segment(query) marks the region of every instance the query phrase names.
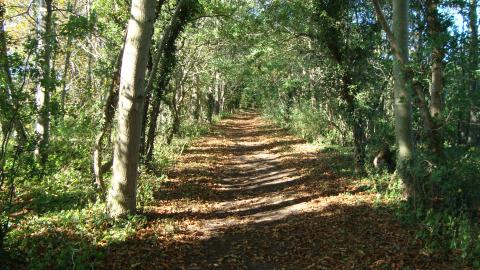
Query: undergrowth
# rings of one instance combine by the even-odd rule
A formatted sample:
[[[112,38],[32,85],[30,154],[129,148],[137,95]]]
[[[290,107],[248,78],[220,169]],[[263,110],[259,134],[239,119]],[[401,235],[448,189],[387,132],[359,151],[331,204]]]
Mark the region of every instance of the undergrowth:
[[[453,255],[461,262],[466,263],[476,269],[480,269],[480,199],[478,191],[474,188],[480,184],[480,152],[476,149],[472,149],[466,154],[457,154],[465,152],[454,149],[447,149],[448,163],[434,165],[430,162],[426,162],[428,155],[420,155],[415,170],[419,187],[415,199],[407,201],[403,193],[404,191],[402,183],[393,175],[371,169],[368,179],[377,194],[377,198],[385,202],[395,211],[402,222],[415,228],[417,232],[417,238],[421,240],[426,253],[439,252],[445,255]]]
[[[139,214],[116,222],[106,215],[106,204],[97,196],[89,171],[90,153],[86,143],[79,146],[75,145],[75,151],[71,154],[76,158],[64,160],[64,153],[68,144],[59,142],[51,147],[58,149],[57,155],[52,155],[50,159],[52,164],[49,171],[34,181],[25,177],[16,179],[16,199],[11,216],[11,226],[5,240],[5,245],[9,261],[7,269],[93,269],[103,263],[109,246],[126,240],[145,224],[146,218],[141,214],[143,207],[155,200],[154,194],[161,186],[167,170],[193,139],[208,131],[208,125],[191,124],[185,123],[181,128],[180,133],[169,146],[159,140],[154,156],[153,166],[154,170],[148,170],[141,165],[137,194],[137,207]],[[107,183],[110,175],[106,174]]]

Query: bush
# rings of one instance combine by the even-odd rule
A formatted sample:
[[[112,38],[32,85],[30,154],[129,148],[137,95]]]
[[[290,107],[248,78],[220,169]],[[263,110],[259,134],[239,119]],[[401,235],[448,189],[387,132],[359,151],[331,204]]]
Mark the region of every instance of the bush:
[[[318,142],[328,144],[338,144],[339,141],[343,145],[350,138],[347,138],[348,134],[342,134],[329,121],[327,116],[324,111],[312,109],[311,105],[305,102],[299,104],[295,104],[291,110],[287,110],[282,106],[269,106],[265,107],[264,114],[271,120],[282,127],[287,128],[296,135],[310,142]]]

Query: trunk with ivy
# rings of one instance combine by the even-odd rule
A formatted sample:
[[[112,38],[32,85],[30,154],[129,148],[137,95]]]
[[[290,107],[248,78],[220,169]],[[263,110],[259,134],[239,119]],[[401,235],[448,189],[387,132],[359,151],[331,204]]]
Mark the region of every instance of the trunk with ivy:
[[[159,66],[159,77],[157,85],[153,94],[151,103],[152,107],[150,111],[148,122],[149,124],[146,136],[146,140],[144,149],[145,153],[145,163],[150,163],[153,157],[158,116],[160,112],[161,101],[166,91],[166,89],[170,81],[171,75],[177,61],[176,56],[177,50],[176,41],[184,29],[190,18],[194,15],[197,2],[196,0],[180,0],[168,26],[165,30],[160,44],[157,53],[152,72],[155,70],[157,65]],[[156,72],[151,75],[148,84],[153,84],[153,75],[154,77]]]
[[[355,85],[357,83],[351,71],[358,60],[365,56],[362,52],[350,47],[348,34],[349,28],[344,24],[343,19],[348,16],[349,8],[349,1],[341,0],[330,1],[321,1],[317,2],[317,11],[319,17],[318,21],[323,31],[316,37],[320,44],[323,44],[328,50],[328,55],[330,59],[343,73],[339,78],[341,85],[339,91],[339,95],[345,103],[344,114],[348,125],[353,134],[355,169],[356,174],[363,174],[365,170],[364,166],[365,162],[365,124],[364,117],[359,111],[356,99],[357,91]]]

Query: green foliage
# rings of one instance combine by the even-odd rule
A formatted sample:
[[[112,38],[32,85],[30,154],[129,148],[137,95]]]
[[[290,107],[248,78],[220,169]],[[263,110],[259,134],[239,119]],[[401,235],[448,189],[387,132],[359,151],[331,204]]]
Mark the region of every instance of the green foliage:
[[[145,216],[133,216],[123,220],[115,221],[111,220],[105,212],[105,204],[97,200],[96,192],[89,177],[88,171],[81,170],[88,165],[89,149],[79,146],[69,150],[71,154],[77,153],[78,157],[74,159],[62,160],[63,154],[53,155],[50,161],[55,170],[50,170],[51,175],[44,175],[41,181],[32,181],[25,178],[19,178],[17,182],[17,195],[23,203],[17,205],[14,223],[16,228],[10,231],[7,236],[5,245],[10,255],[11,265],[24,264],[30,269],[63,269],[67,268],[84,269],[90,269],[102,265],[104,261],[107,247],[118,242],[123,242],[133,235],[145,222]],[[155,171],[143,170],[138,182],[137,199],[139,210],[155,201],[155,194],[162,185],[165,177],[164,173],[170,167],[192,139],[208,131],[208,127],[204,124],[187,124],[182,126],[181,136],[174,139],[171,145],[160,145],[156,148],[154,165]],[[80,163],[72,163],[67,166],[62,162],[75,161]],[[64,132],[73,131],[65,128]],[[60,143],[65,148],[68,144]]]
[[[190,123],[183,123],[180,128],[179,135],[182,138],[187,138],[190,140],[194,138],[196,138],[203,134],[204,134],[209,131],[209,127],[207,124],[201,123],[197,123],[194,122]],[[221,113],[223,114],[218,117],[221,118],[225,117],[229,115],[228,113]]]
[[[68,36],[74,38],[81,38],[92,32],[96,23],[96,13],[91,13],[89,18],[79,15],[70,15],[68,22],[64,25],[60,31],[62,35]]]
[[[440,211],[428,210],[426,213],[419,216],[421,227],[417,234],[419,238],[423,240],[427,251],[432,251],[441,250],[445,252],[452,250],[460,255],[461,259],[468,261],[476,268],[480,268],[480,245],[478,240],[480,239],[480,228],[477,223],[473,222],[469,216],[462,211],[454,213],[450,211]]]
[[[329,119],[335,118],[335,116],[328,115],[328,112],[320,109],[312,107],[311,102],[304,100],[300,103],[291,105],[289,110],[285,104],[278,106],[278,102],[267,103],[264,107],[263,111],[266,117],[270,119],[280,126],[290,129],[295,134],[308,141],[324,144],[337,144],[344,145],[346,141],[350,139],[350,135],[342,131],[340,127],[342,123],[335,123]]]
[[[478,192],[480,169],[480,158],[478,150],[473,148],[467,151],[453,148],[448,150],[449,160],[448,164],[435,165],[429,160],[429,156],[424,155],[418,158],[416,172],[418,184],[422,186],[418,189],[423,193],[418,194],[413,201],[404,201],[403,186],[395,176],[375,172],[373,168],[368,178],[381,198],[388,201],[390,205],[398,210],[399,216],[402,220],[417,227],[417,235],[424,245],[425,251],[430,252],[441,251],[447,253],[452,251],[459,255],[460,260],[468,262],[476,268],[480,268],[480,246],[479,242],[480,236],[480,229],[478,223],[480,204],[480,197]]]
[[[137,227],[141,227],[145,219],[139,216],[134,216],[124,220],[112,221],[104,212],[105,204],[97,203],[88,205],[81,209],[52,212],[39,216],[26,214],[29,218],[25,218],[16,224],[16,229],[8,235],[6,245],[10,250],[12,262],[18,261],[26,264],[29,269],[63,269],[67,268],[84,269],[95,268],[104,259],[105,251],[104,247],[126,239],[135,233]]]
[[[477,146],[467,138],[478,130],[468,122],[477,116],[480,93],[471,82],[479,77],[478,66],[474,67],[470,43],[472,34],[452,19],[461,16],[469,22],[466,1],[440,1],[441,29],[451,28],[434,38],[429,34],[424,1],[414,1],[410,7],[410,40],[412,77],[420,83],[428,104],[431,75],[432,47],[441,44],[445,50],[443,70],[443,109],[437,129],[444,142],[446,160],[442,161],[426,147],[429,139],[416,95],[413,116],[417,154],[414,174],[419,187],[415,204],[404,203],[404,187],[396,177],[372,167],[372,161],[381,145],[385,144],[394,149],[394,131],[392,81],[392,57],[388,43],[377,22],[370,0],[248,1],[169,0],[165,3],[155,23],[154,42],[159,42],[166,30],[179,3],[183,5],[176,29],[165,46],[159,78],[154,83],[164,94],[154,156],[148,168],[141,166],[138,184],[138,205],[140,209],[151,204],[164,183],[165,173],[194,138],[208,132],[209,126],[204,122],[210,108],[221,103],[225,109],[212,117],[214,123],[236,109],[256,109],[282,127],[307,140],[325,146],[322,152],[339,151],[349,158],[360,149],[365,151],[366,180],[381,200],[387,200],[392,207],[409,209],[401,216],[418,227],[419,235],[428,250],[453,250],[480,269],[478,214],[480,203],[480,154]],[[99,130],[105,93],[110,89],[130,13],[131,1],[94,0],[88,8],[70,1],[55,3],[53,18],[54,35],[47,37],[52,56],[51,78],[43,78],[42,83],[50,88],[51,137],[48,163],[42,167],[33,159],[35,118],[37,111],[32,90],[41,74],[41,54],[35,53],[38,42],[29,10],[13,1],[7,0],[6,29],[7,52],[0,60],[3,67],[8,62],[14,88],[10,90],[4,70],[0,71],[0,122],[3,135],[13,135],[4,146],[0,162],[2,182],[0,186],[0,223],[6,224],[10,215],[14,224],[7,236],[7,248],[18,261],[28,258],[27,265],[32,268],[95,268],[102,260],[108,245],[127,239],[145,220],[139,216],[117,222],[108,219],[92,182],[91,161],[92,145]],[[24,124],[29,139],[17,153],[17,139],[8,124],[16,117]],[[171,130],[172,114],[167,107],[172,108],[175,98],[182,123],[171,144],[164,143]],[[344,176],[353,176],[353,161],[328,165]],[[103,162],[111,158],[114,138],[111,134],[104,149]],[[357,123],[364,139],[355,145],[354,131]],[[21,105],[14,116],[10,99]],[[387,3],[385,10],[388,19],[391,11]],[[187,194],[197,190],[186,189]]]

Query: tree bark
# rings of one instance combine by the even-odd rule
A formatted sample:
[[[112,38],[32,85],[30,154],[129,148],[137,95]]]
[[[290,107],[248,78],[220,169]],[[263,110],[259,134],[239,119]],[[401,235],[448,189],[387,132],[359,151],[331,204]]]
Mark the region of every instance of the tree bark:
[[[467,140],[469,145],[480,144],[480,120],[478,115],[480,110],[479,106],[478,97],[478,82],[476,78],[475,73],[478,67],[478,31],[477,0],[469,0],[469,17],[470,39],[469,50],[470,66],[469,71],[470,90],[471,102],[468,114],[469,114],[469,119],[468,138]]]
[[[142,121],[143,123],[141,132],[140,149],[140,161],[141,163],[145,156],[146,133],[146,131],[148,124],[148,114],[151,101],[152,93],[151,89],[148,88],[148,82],[147,80],[147,85],[145,88],[145,95],[144,108],[143,112]],[[151,53],[150,51],[147,68],[148,77],[152,75],[153,63],[153,58]]]
[[[37,0],[37,9],[38,9],[36,21],[37,49],[38,60],[40,64],[40,73],[37,81],[36,90],[36,102],[35,102],[38,113],[35,125],[35,131],[36,143],[35,156],[38,162],[42,165],[44,165],[48,158],[48,148],[50,129],[50,94],[54,86],[53,79],[51,75],[51,69],[52,31],[52,0]]]
[[[444,42],[442,41],[444,30],[441,24],[438,11],[438,0],[426,0],[426,16],[428,24],[428,32],[432,51],[431,56],[432,65],[431,70],[430,97],[430,104],[426,98],[424,89],[419,81],[414,80],[412,87],[418,99],[418,106],[423,123],[425,132],[427,136],[427,142],[435,157],[441,161],[445,159],[443,148],[443,139],[440,130],[442,118],[441,114],[442,110],[443,80],[443,74]],[[417,50],[421,50],[421,39]]]
[[[195,76],[194,79],[193,91],[192,95],[193,111],[193,119],[197,122],[199,122],[200,118],[201,111],[201,107],[200,96],[198,88],[198,76]]]
[[[210,86],[207,93],[207,119],[210,124],[213,122],[213,117],[215,104],[215,100],[213,90],[211,86]]]
[[[382,11],[378,0],[372,0],[375,12],[380,23],[386,34],[394,56],[393,68],[394,82],[394,106],[396,142],[398,147],[397,158],[397,166],[396,170],[398,175],[404,184],[408,198],[411,199],[415,197],[417,188],[414,179],[412,170],[414,155],[413,133],[412,126],[411,89],[407,82],[411,72],[408,66],[408,12],[409,0],[393,0],[393,31],[390,30]]]
[[[443,147],[443,140],[439,132],[439,128],[437,124],[432,116],[427,103],[422,85],[418,82],[414,82],[413,89],[418,99],[418,106],[423,123],[425,132],[427,137],[427,141],[430,148],[435,156],[441,160],[444,160],[445,158]]]
[[[361,52],[353,51],[349,54],[349,42],[345,41],[349,37],[342,37],[342,30],[338,28],[336,22],[343,20],[343,17],[348,15],[348,9],[347,2],[343,1],[329,1],[323,6],[321,12],[325,11],[330,20],[327,24],[325,33],[329,35],[320,38],[328,49],[331,61],[338,65],[339,69],[343,71],[343,75],[339,78],[341,82],[341,86],[339,93],[340,98],[346,103],[345,114],[348,126],[353,132],[354,155],[355,163],[355,170],[357,174],[363,174],[365,170],[364,166],[365,158],[365,124],[364,117],[358,109],[358,105],[355,99],[357,92],[351,87],[356,82],[350,71],[354,62],[350,59],[362,57]]]
[[[64,118],[65,114],[65,105],[67,93],[67,88],[68,68],[72,52],[71,47],[72,41],[72,37],[69,36],[67,39],[66,51],[64,67],[62,81],[61,103],[61,107],[62,119]]]
[[[218,103],[218,115],[222,114],[224,109],[225,88],[225,83],[220,76],[219,81],[219,86],[217,95]]]
[[[96,136],[95,141],[92,158],[93,158],[93,169],[95,184],[100,194],[101,194],[103,198],[106,190],[103,178],[103,174],[106,170],[104,165],[102,165],[103,159],[103,140],[110,134],[115,113],[119,97],[119,92],[118,90],[120,78],[120,70],[122,63],[122,57],[124,49],[123,46],[117,58],[115,69],[103,109],[100,131]],[[108,166],[109,163],[111,167],[112,162],[108,161],[105,165]]]
[[[183,30],[189,19],[194,13],[196,1],[194,0],[180,0],[177,5],[174,15],[173,15],[169,25],[165,30],[163,34],[162,40],[159,44],[153,65],[152,74],[149,79],[147,86],[153,83],[154,70],[159,66],[159,77],[158,85],[154,94],[152,104],[152,108],[150,112],[149,125],[146,138],[145,148],[145,163],[148,164],[152,160],[154,148],[158,116],[160,112],[161,99],[170,81],[171,74],[176,62],[176,55],[177,49],[175,44],[178,37]]]
[[[22,146],[27,142],[28,137],[24,126],[20,119],[18,110],[21,108],[15,96],[16,92],[10,70],[10,65],[7,52],[7,39],[4,24],[5,8],[4,3],[0,3],[0,62],[2,69],[0,71],[5,79],[7,88],[0,93],[0,94],[3,101],[5,110],[2,110],[1,114],[2,118],[2,130],[10,130],[10,125],[13,123],[16,133],[18,144]],[[11,118],[13,121],[4,121]]]
[[[438,0],[426,0],[427,10],[427,19],[430,38],[430,41],[432,45],[432,51],[431,55],[432,65],[431,76],[430,95],[431,99],[430,106],[430,113],[434,120],[438,120],[441,118],[443,86],[443,63],[444,53],[442,37],[443,31],[438,12]]]
[[[118,124],[118,132],[114,152],[112,187],[109,192],[107,205],[110,216],[116,218],[135,213],[136,209],[136,194],[140,138],[144,98],[144,82],[149,50],[151,45],[151,39],[155,14],[155,0],[132,0],[131,17],[128,24],[127,36],[123,55],[120,82]]]
[[[411,167],[413,162],[414,154],[412,124],[411,91],[407,83],[407,72],[406,65],[408,62],[408,10],[409,0],[393,0],[393,35],[395,38],[392,42],[396,44],[397,51],[393,64],[394,82],[394,103],[395,125],[395,131],[398,148],[397,161],[397,173],[403,181],[406,187],[407,195],[410,198],[414,197],[416,192],[416,183],[413,182]]]
[[[145,163],[148,164],[150,163],[153,157],[154,146],[155,142],[156,132],[158,117],[160,113],[161,100],[163,95],[163,92],[157,91],[156,96],[153,97],[152,108],[150,112],[149,123],[148,131],[146,136],[145,151],[146,151],[145,158]]]
[[[185,71],[179,71],[176,77],[172,98],[171,104],[172,118],[172,127],[169,135],[167,138],[167,144],[171,144],[173,140],[174,135],[176,135],[180,132],[181,122],[181,110],[184,97],[184,85],[186,77]]]
[[[348,121],[350,126],[352,127],[354,143],[354,149],[355,171],[358,174],[362,175],[365,171],[364,164],[365,166],[365,141],[366,141],[364,128],[365,122],[361,117],[356,110],[355,97],[351,91],[350,87],[352,83],[351,77],[347,72],[342,79],[342,98],[347,104],[347,111],[349,119]]]

